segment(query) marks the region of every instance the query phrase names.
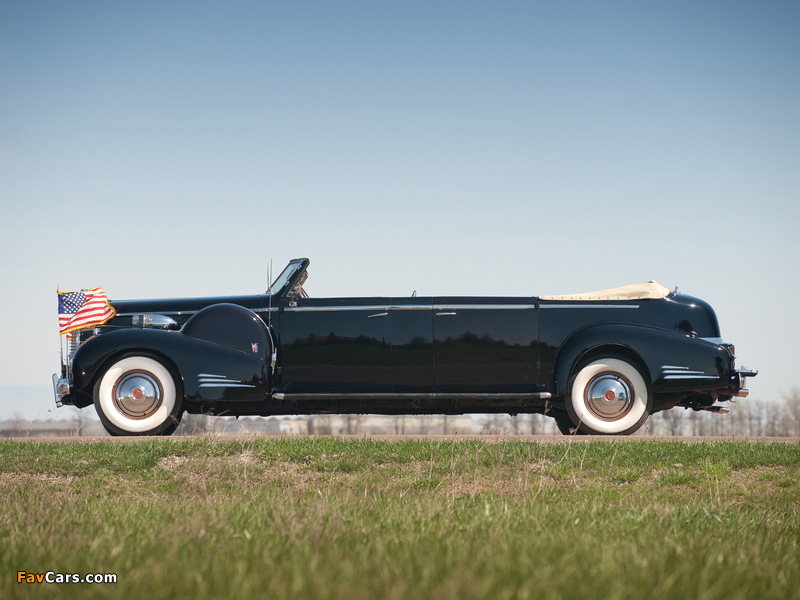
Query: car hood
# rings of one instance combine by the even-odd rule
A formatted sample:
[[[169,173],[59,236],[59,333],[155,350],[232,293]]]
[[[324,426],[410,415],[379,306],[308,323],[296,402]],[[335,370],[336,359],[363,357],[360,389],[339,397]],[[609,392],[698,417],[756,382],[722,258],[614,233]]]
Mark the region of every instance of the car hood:
[[[167,315],[175,319],[182,324],[196,312],[208,306],[224,303],[236,304],[252,310],[260,309],[268,299],[266,296],[255,295],[239,296],[203,297],[139,300],[109,300],[110,305],[115,309],[117,314],[108,325],[130,325],[130,317],[134,314],[158,314]]]

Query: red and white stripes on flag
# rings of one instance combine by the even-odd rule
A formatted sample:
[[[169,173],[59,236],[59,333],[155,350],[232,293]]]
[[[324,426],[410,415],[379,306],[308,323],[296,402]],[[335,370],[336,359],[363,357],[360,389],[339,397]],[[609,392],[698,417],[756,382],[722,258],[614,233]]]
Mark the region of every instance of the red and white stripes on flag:
[[[114,316],[117,312],[110,305],[104,290],[100,288],[94,288],[78,292],[58,292],[59,308],[59,327],[61,335],[83,328],[103,324]]]

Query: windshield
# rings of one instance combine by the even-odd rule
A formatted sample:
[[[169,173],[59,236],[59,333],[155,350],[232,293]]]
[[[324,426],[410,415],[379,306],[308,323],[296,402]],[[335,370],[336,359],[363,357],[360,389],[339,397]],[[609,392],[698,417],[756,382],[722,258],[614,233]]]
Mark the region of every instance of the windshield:
[[[299,262],[290,262],[287,266],[275,280],[270,288],[274,294],[279,291],[284,287],[288,280],[302,264]]]

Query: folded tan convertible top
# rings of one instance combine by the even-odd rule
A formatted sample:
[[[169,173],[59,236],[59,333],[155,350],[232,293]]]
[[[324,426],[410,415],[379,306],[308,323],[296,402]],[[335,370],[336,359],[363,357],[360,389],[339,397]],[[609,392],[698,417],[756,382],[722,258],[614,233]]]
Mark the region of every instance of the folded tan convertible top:
[[[656,281],[652,280],[644,283],[624,285],[624,286],[596,291],[569,295],[545,296],[540,296],[540,300],[607,300],[660,299],[665,297],[670,293],[669,289],[659,284]]]

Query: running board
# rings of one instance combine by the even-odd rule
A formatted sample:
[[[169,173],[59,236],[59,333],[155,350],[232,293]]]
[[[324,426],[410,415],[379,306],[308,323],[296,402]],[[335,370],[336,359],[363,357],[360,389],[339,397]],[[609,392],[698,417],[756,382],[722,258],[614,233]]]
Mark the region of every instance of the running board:
[[[430,400],[493,400],[497,401],[508,400],[543,400],[551,398],[551,392],[536,392],[534,393],[327,393],[274,393],[271,397],[277,400],[290,400],[294,401],[303,400]]]

